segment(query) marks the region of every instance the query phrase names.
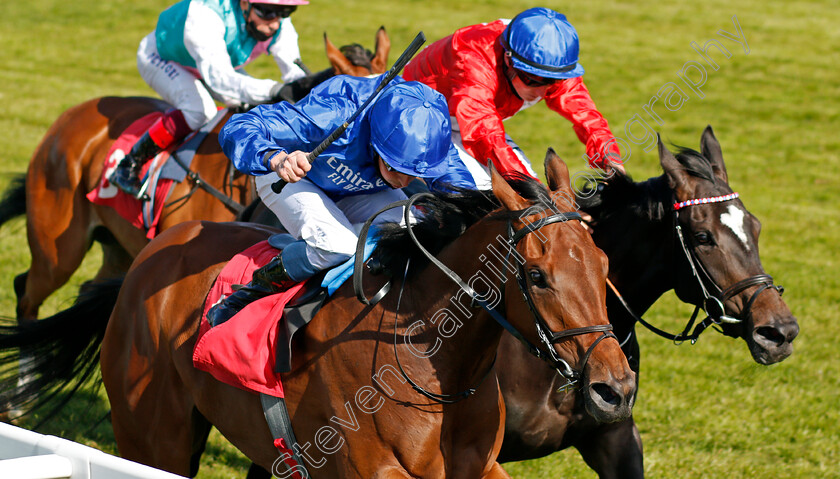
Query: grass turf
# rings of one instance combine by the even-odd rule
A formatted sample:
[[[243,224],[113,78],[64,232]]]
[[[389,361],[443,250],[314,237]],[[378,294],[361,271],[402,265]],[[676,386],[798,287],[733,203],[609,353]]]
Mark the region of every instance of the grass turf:
[[[645,471],[652,478],[839,477],[840,453],[840,387],[836,370],[840,284],[838,280],[838,236],[840,88],[837,79],[840,56],[840,11],[833,1],[800,2],[745,0],[690,3],[667,1],[544,3],[565,13],[579,31],[586,83],[617,137],[627,138],[624,127],[635,118],[642,118],[669,142],[696,148],[702,128],[711,123],[722,145],[732,187],[763,224],[761,250],[764,268],[788,289],[785,299],[802,326],[792,358],[767,368],[753,363],[744,344],[709,332],[696,344],[677,347],[642,330],[642,377],[635,415],[645,446]],[[0,23],[0,102],[0,187],[5,187],[10,174],[23,172],[41,136],[64,109],[93,97],[105,95],[155,95],[137,75],[134,56],[139,40],[154,27],[157,15],[169,2],[31,0],[6,4]],[[397,0],[375,2],[347,0],[340,2],[313,2],[294,14],[304,61],[314,70],[326,67],[321,38],[325,30],[336,45],[357,42],[371,48],[376,27],[385,24],[393,43],[392,61],[420,29],[433,41],[465,25],[511,16],[533,4],[519,0],[458,2]],[[584,169],[583,149],[566,121],[539,105],[508,121],[505,126],[540,170],[545,147],[553,146],[575,171]],[[108,409],[104,393],[91,388],[75,399],[58,419],[40,429],[115,453],[113,437],[107,422],[98,422]],[[0,314],[14,316],[13,277],[28,267],[24,222],[15,220],[0,229]],[[574,451],[566,451],[538,460],[504,466],[516,478],[595,477]],[[244,476],[248,461],[214,431],[199,477],[207,478]],[[95,246],[77,275],[42,307],[42,317],[67,306],[81,282],[93,276],[101,256]],[[668,294],[648,314],[649,320],[676,330],[691,311]],[[638,180],[660,173],[655,151],[645,152],[642,146],[632,144],[627,170]],[[671,82],[686,91],[688,99],[674,112],[655,102],[659,123],[644,110],[654,96]],[[692,61],[704,66],[706,78],[698,93],[682,83],[678,73]],[[714,39],[728,50],[730,57],[712,47],[707,53],[719,67],[716,71],[691,46]],[[265,57],[248,70],[257,77],[278,76],[277,68]],[[720,30],[736,34],[732,16],[736,17],[750,50],[722,35]],[[688,70],[689,77],[699,83],[699,70]],[[641,136],[638,123],[630,130]]]

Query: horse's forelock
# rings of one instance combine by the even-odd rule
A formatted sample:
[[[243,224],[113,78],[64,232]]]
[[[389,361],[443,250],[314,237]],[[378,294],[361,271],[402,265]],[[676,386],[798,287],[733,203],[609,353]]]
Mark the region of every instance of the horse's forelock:
[[[690,175],[699,178],[715,183],[716,179],[710,160],[705,157],[700,153],[690,148],[677,146],[679,152],[676,156],[677,161],[684,167],[686,172]]]
[[[508,182],[517,193],[525,199],[534,202],[542,201],[550,197],[550,193],[544,185],[530,176],[517,172],[508,176]]]
[[[339,47],[339,51],[355,66],[372,69],[371,61],[374,56],[373,52],[365,48],[361,45],[356,43]]]

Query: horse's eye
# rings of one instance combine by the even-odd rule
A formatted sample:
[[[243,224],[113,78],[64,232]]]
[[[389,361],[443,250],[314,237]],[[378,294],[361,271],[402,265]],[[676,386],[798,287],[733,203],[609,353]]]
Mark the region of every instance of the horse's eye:
[[[706,231],[702,231],[695,234],[695,239],[698,244],[703,245],[711,245],[713,242],[713,238],[710,232]]]
[[[529,276],[532,284],[540,288],[546,288],[547,284],[542,271],[536,268],[529,270]]]

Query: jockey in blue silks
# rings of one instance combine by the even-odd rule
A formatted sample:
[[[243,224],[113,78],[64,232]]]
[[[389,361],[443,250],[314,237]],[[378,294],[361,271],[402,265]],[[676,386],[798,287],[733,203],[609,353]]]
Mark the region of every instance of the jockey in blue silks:
[[[359,228],[371,215],[387,205],[406,197],[401,189],[416,178],[423,179],[432,191],[445,191],[450,186],[475,189],[475,184],[452,143],[450,117],[445,99],[441,94],[418,82],[406,82],[397,76],[334,143],[330,145],[312,165],[305,156],[354,113],[375,90],[383,77],[365,78],[338,76],[318,86],[306,97],[295,105],[285,102],[261,105],[246,113],[234,115],[220,131],[219,140],[225,153],[240,171],[258,176],[256,182],[260,198],[276,215],[285,229],[297,239],[270,262],[255,272],[252,281],[212,308],[207,317],[211,324],[216,325],[227,320],[251,302],[309,278],[317,272],[344,262],[354,254]],[[379,216],[375,222],[401,222],[402,210],[393,209]],[[279,177],[288,182],[280,194],[274,193],[270,187]]]

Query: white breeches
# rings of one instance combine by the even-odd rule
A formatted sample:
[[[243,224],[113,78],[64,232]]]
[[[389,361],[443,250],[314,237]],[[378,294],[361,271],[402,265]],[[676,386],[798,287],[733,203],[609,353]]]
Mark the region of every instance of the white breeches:
[[[217,113],[216,103],[211,93],[198,78],[193,75],[190,71],[179,64],[161,59],[156,46],[154,31],[141,41],[137,55],[137,66],[141,76],[147,84],[159,94],[163,99],[182,111],[184,118],[191,129],[195,130],[199,128]]]
[[[280,194],[274,193],[269,186],[279,178],[274,173],[256,177],[257,192],[264,203],[278,218],[285,229],[294,237],[305,241],[307,259],[315,268],[320,270],[340,264],[350,258],[355,252],[358,234],[365,221],[376,212],[389,204],[407,198],[402,191],[390,189],[368,194],[349,196],[333,201],[318,186],[306,179],[293,183],[287,184]],[[385,222],[403,222],[403,208],[394,208],[378,216],[373,224]]]

